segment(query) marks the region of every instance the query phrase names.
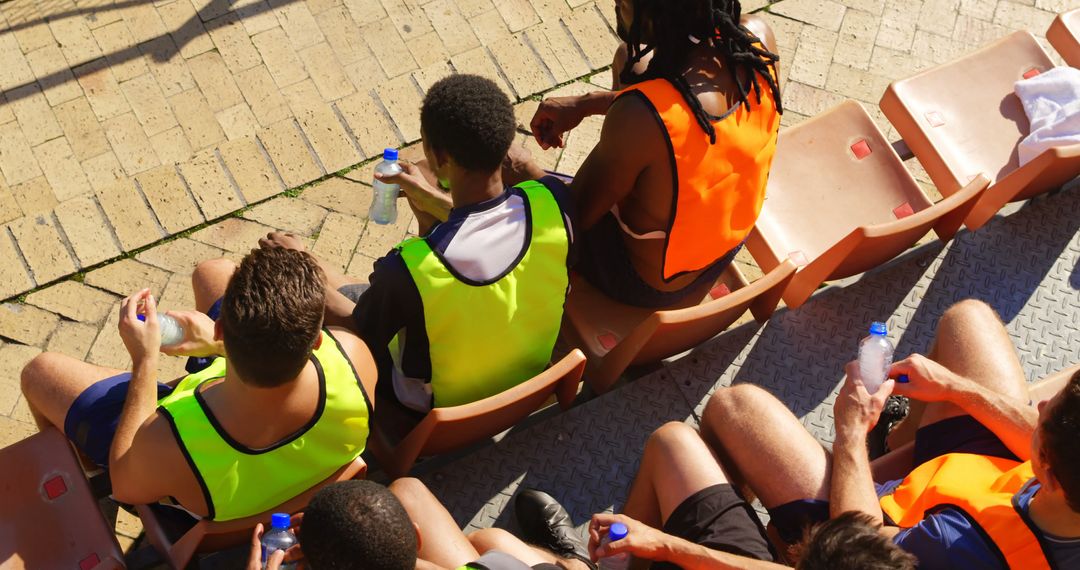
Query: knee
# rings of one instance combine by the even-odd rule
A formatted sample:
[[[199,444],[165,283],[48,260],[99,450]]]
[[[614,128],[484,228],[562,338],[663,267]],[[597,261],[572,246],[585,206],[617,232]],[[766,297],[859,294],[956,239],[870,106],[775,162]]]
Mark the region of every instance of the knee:
[[[388,488],[408,510],[423,502],[432,495],[424,483],[414,478],[408,477],[397,479],[390,484]]]
[[[40,386],[43,380],[51,375],[51,371],[56,370],[56,362],[62,356],[55,353],[45,352],[38,355],[25,365],[21,371],[20,380],[21,391],[30,398],[36,387]]]
[[[505,530],[496,528],[487,528],[474,531],[467,536],[470,543],[477,552],[483,554],[491,550],[499,550],[507,541],[516,541],[515,537]]]
[[[958,322],[969,321],[973,319],[983,319],[987,318],[998,319],[997,313],[986,303],[980,300],[974,299],[965,299],[954,304],[947,309],[941,319],[941,323]]]
[[[646,451],[661,449],[669,449],[687,441],[701,439],[697,430],[688,424],[682,422],[672,421],[663,425],[651,434],[646,444]]]
[[[740,384],[719,389],[715,392],[707,404],[702,417],[702,423],[712,426],[732,425],[737,418],[759,416],[762,409],[778,402],[774,396],[764,389],[752,384]]]
[[[200,261],[196,266],[192,274],[192,284],[197,287],[200,283],[204,283],[213,278],[220,278],[220,276],[228,276],[235,272],[237,265],[234,261],[222,258]]]

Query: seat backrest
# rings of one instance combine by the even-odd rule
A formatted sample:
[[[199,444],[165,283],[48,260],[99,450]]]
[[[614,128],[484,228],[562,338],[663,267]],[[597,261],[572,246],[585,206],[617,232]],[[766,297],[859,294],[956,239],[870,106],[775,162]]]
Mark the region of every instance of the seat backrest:
[[[776,157],[773,163],[763,209],[747,245],[763,269],[770,270],[789,257],[801,266],[813,261],[857,228],[890,222],[927,209],[931,204],[878,127],[859,103],[847,100],[828,111],[779,133]]]
[[[41,432],[0,450],[0,566],[23,564],[27,568],[77,568],[89,570],[109,561],[116,562],[125,558],[111,528],[100,509],[68,440],[55,428],[47,428]]]
[[[273,513],[286,512],[290,514],[300,512],[320,488],[332,483],[357,478],[364,478],[368,467],[362,458],[357,457],[354,461],[343,467],[323,481],[279,506],[264,513],[249,517],[228,521],[200,521],[182,536],[174,542],[163,527],[153,509],[146,505],[136,505],[147,536],[151,543],[173,568],[185,568],[196,552],[215,552],[242,544],[249,540],[255,527],[258,523],[268,524]]]
[[[378,467],[394,478],[406,475],[419,457],[451,452],[494,436],[513,426],[538,409],[555,393],[564,410],[572,404],[585,366],[585,357],[580,350],[575,349],[539,375],[512,388],[477,402],[458,406],[434,409],[395,445],[386,429],[377,421],[372,425],[371,448],[378,461]]]
[[[1018,31],[963,57],[891,84],[881,100],[881,109],[922,164],[941,193],[947,196],[957,191],[981,172],[994,183],[1018,168],[1017,144],[1029,133],[1029,122],[1014,89],[1015,82],[1054,68],[1053,61],[1029,32]]]
[[[1046,34],[1046,38],[1069,66],[1076,68],[1080,67],[1080,8],[1059,14],[1052,23]]]

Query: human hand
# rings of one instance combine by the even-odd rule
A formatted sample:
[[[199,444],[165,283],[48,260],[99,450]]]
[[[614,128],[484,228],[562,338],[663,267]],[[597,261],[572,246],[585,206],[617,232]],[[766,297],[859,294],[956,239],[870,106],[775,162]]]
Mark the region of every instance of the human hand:
[[[530,127],[533,135],[540,147],[545,150],[556,147],[561,148],[565,146],[564,134],[578,126],[587,116],[580,97],[551,97],[543,100],[531,120]]]
[[[136,364],[155,359],[161,344],[159,323],[156,308],[156,303],[150,289],[146,288],[124,299],[121,304],[118,327],[120,336],[132,360]],[[140,319],[141,314],[144,318]]]
[[[898,379],[895,388],[896,393],[923,402],[949,401],[964,379],[937,362],[920,354],[913,354],[907,358],[893,364],[889,371],[889,377]]]
[[[299,543],[284,551],[279,550],[272,552],[266,563],[265,570],[280,570],[282,563],[287,562],[295,562],[298,570],[304,568],[303,555]],[[264,533],[264,526],[261,522],[255,526],[250,545],[249,559],[245,570],[263,570],[261,537]]]
[[[878,390],[872,395],[868,392],[861,378],[859,365],[857,361],[851,361],[845,367],[847,377],[834,403],[834,419],[838,436],[842,433],[864,438],[871,429],[876,425],[887,398],[892,392],[895,384],[894,380],[886,380]]]
[[[639,559],[657,561],[663,561],[662,554],[668,550],[669,545],[678,539],[624,515],[601,513],[593,516],[589,526],[589,551],[593,562],[605,557],[618,554],[627,553]],[[602,537],[606,536],[609,528],[616,522],[626,525],[628,529],[628,535],[623,539],[600,546]]]
[[[194,311],[169,311],[165,313],[176,320],[183,330],[183,340],[177,344],[160,348],[163,353],[175,356],[190,356],[197,357],[224,356],[223,344],[215,338],[215,323],[211,318],[202,312]]]
[[[278,248],[279,247],[299,251],[305,251],[306,247],[303,241],[297,236],[291,232],[275,231],[267,234],[267,236],[259,240],[259,246],[264,249]]]
[[[375,173],[375,179],[388,184],[396,184],[400,186],[402,192],[409,201],[415,210],[428,214],[439,220],[445,220],[448,216],[451,205],[451,201],[447,192],[433,186],[418,165],[403,161],[399,163],[402,169],[401,173],[390,175]]]

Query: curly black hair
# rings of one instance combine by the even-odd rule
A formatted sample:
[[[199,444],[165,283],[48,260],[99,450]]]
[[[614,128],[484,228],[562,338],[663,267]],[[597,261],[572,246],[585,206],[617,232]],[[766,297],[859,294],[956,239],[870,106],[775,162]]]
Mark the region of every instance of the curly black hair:
[[[737,101],[749,111],[751,107],[751,91],[760,105],[763,81],[772,94],[778,113],[783,112],[776,68],[779,56],[767,50],[761,40],[740,23],[741,7],[739,0],[634,0],[634,16],[626,37],[629,58],[620,78],[624,84],[629,85],[652,79],[662,78],[671,82],[689,104],[701,128],[709,135],[711,143],[715,144],[716,138],[711,116],[705,110],[683,75],[691,52],[698,42],[706,42],[723,61],[737,88]],[[639,74],[633,69],[649,52],[654,54],[645,71]],[[651,37],[646,37],[646,26],[651,26]]]
[[[1048,465],[1053,476],[1062,487],[1068,504],[1073,511],[1080,513],[1080,454],[1076,454],[1076,444],[1080,439],[1080,371],[1071,377],[1063,390],[1059,401],[1049,410],[1045,410],[1045,418],[1040,427],[1042,448],[1040,452]]]
[[[457,164],[466,169],[489,172],[499,169],[511,145],[515,132],[515,118],[512,105],[508,98],[493,81],[476,75],[462,74],[447,77],[434,84],[427,93],[421,109],[421,124],[424,137],[432,149],[446,152]]]
[[[383,570],[411,570],[415,567],[418,549],[417,535],[407,512],[397,498],[384,486],[365,480],[351,480],[332,484],[319,490],[305,510],[299,533],[299,537],[306,562],[313,570],[349,570],[360,569]]]

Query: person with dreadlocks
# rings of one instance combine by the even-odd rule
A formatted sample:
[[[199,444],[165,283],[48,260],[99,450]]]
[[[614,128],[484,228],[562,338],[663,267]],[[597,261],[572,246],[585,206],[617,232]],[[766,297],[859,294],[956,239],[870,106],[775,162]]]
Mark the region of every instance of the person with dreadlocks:
[[[571,186],[578,208],[578,227],[582,231],[577,269],[589,282],[613,299],[630,305],[655,308],[669,306],[714,281],[732,261],[760,213],[782,111],[777,79],[777,54],[771,32],[760,17],[742,17],[739,0],[616,0],[620,35],[625,43],[614,57],[615,91],[544,100],[530,124],[541,148],[563,147],[563,136],[589,115],[606,114],[600,141],[582,165]]]

